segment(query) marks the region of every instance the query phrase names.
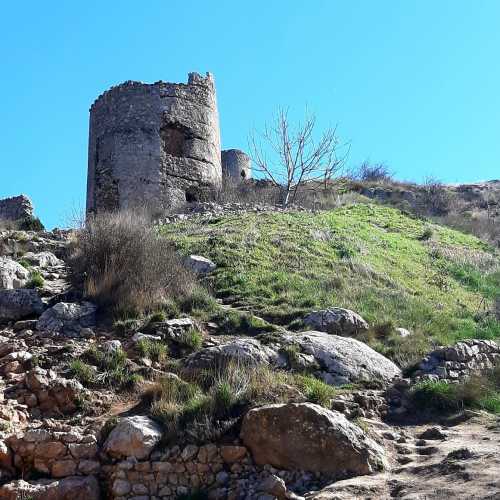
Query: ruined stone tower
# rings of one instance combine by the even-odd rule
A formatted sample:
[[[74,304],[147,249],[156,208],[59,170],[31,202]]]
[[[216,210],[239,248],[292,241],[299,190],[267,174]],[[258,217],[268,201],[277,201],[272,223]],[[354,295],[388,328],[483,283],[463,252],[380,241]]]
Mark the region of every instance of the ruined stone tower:
[[[232,149],[222,151],[221,159],[222,161],[222,168],[223,174],[234,181],[239,182],[246,179],[250,179],[252,174],[251,169],[251,160],[249,156],[241,150]]]
[[[203,200],[220,187],[222,176],[219,122],[214,81],[210,73],[203,77],[195,73],[190,73],[187,84],[177,84],[162,82],[151,84],[129,81],[112,88],[100,96],[90,108],[90,118],[87,199],[87,209],[88,213],[126,208],[144,204],[157,209],[172,208],[192,201]]]

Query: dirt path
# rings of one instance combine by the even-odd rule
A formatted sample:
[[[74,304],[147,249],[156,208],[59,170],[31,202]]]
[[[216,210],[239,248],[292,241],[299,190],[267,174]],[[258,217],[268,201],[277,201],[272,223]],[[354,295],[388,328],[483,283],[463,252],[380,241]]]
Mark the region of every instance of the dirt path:
[[[477,416],[466,422],[452,427],[440,427],[421,438],[423,432],[436,426],[423,426],[390,428],[377,431],[381,435],[389,436],[387,447],[392,450],[394,463],[393,469],[389,472],[372,476],[364,476],[338,482],[316,493],[308,494],[306,498],[312,500],[382,500],[394,498],[412,500],[456,499],[465,500],[493,499],[500,500],[500,419],[486,416]]]

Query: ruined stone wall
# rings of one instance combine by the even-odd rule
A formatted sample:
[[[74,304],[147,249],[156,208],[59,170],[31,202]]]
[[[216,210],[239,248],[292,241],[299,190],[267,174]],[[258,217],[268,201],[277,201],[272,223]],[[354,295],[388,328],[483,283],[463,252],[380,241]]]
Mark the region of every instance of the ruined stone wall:
[[[126,82],[107,91],[96,100],[90,110],[87,206],[88,212],[96,212],[145,204],[160,209],[176,207],[188,201],[203,199],[220,186],[222,175],[220,152],[220,133],[214,81],[209,73],[205,78],[191,72],[187,84]]]
[[[245,179],[250,179],[252,175],[251,166],[251,158],[241,150],[233,149],[222,151],[221,157],[223,174],[228,177],[238,182]]]
[[[13,197],[0,200],[0,220],[17,221],[33,217],[33,206],[31,201],[26,195],[21,195],[19,196]]]

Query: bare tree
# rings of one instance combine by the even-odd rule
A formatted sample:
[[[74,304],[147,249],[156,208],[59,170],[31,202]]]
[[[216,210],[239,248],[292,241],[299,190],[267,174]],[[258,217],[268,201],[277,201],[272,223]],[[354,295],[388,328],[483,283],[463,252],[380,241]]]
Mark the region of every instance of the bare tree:
[[[337,153],[344,145],[340,144],[337,134],[336,128],[326,129],[317,141],[314,136],[316,121],[315,115],[306,113],[304,123],[300,123],[295,127],[290,126],[287,109],[279,108],[273,121],[265,126],[264,132],[258,136],[254,132],[249,135],[249,146],[256,171],[263,173],[266,178],[282,191],[282,205],[286,207],[295,201],[298,191],[304,188],[315,189],[322,185],[326,187],[331,180],[340,172],[345,162],[347,153],[340,158]]]

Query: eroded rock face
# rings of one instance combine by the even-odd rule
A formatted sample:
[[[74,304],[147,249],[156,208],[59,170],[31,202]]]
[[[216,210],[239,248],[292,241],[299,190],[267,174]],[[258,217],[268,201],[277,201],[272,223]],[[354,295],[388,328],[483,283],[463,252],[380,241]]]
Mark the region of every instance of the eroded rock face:
[[[277,361],[278,355],[274,350],[260,343],[257,339],[243,338],[241,339],[235,339],[224,344],[219,345],[202,349],[190,355],[185,362],[185,366],[189,369],[199,369],[216,366],[218,364],[226,362],[230,360],[252,366],[261,365],[268,365]]]
[[[251,450],[254,461],[261,465],[269,464],[275,467],[291,470],[295,469],[328,474],[337,477],[370,474],[385,468],[386,460],[383,448],[365,435],[359,427],[351,423],[339,412],[331,411],[311,403],[292,403],[265,406],[251,410],[244,416],[241,432],[241,437],[245,445]]]
[[[122,418],[111,432],[104,444],[104,451],[113,458],[123,458],[132,457],[140,460],[148,458],[153,449],[159,442],[162,436],[162,431],[159,425],[150,418],[143,416],[134,416],[130,417]]]
[[[332,334],[346,336],[354,336],[363,331],[368,330],[369,326],[367,322],[358,314],[350,310],[336,307],[332,307],[324,310],[314,311],[307,315],[304,319],[304,323],[309,327],[316,330],[326,332]]]
[[[93,476],[75,477],[68,477],[57,481],[43,480],[29,483],[23,480],[15,481],[0,487],[0,500],[17,500],[22,498],[36,500],[101,500],[100,489],[97,479]]]
[[[44,305],[36,290],[19,288],[21,289],[4,290],[0,290],[0,320],[17,320],[32,316],[41,314],[44,309]]]
[[[350,383],[368,382],[384,385],[396,378],[401,376],[401,370],[391,361],[375,351],[367,345],[353,338],[343,337],[317,331],[310,331],[299,333],[288,333],[282,337],[284,342],[297,345],[302,352],[312,356],[320,368],[320,376],[326,382],[333,385],[340,385]]]
[[[37,330],[45,332],[55,335],[62,335],[70,337],[78,336],[83,328],[91,328],[96,326],[96,306],[89,302],[82,302],[81,304],[61,302],[44,312],[39,319],[37,326]]]
[[[22,288],[27,282],[29,278],[29,271],[15,261],[7,257],[0,257],[0,289],[11,289]]]

